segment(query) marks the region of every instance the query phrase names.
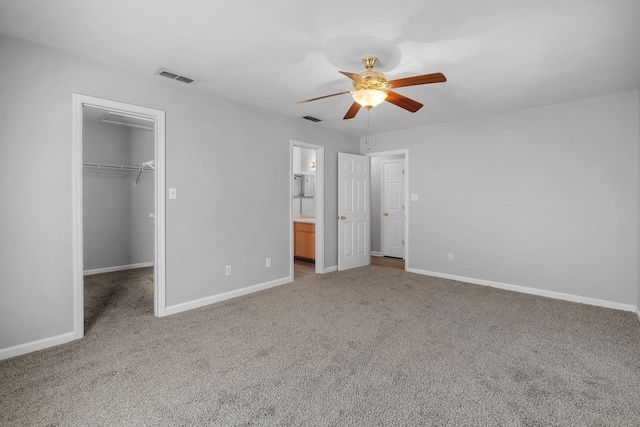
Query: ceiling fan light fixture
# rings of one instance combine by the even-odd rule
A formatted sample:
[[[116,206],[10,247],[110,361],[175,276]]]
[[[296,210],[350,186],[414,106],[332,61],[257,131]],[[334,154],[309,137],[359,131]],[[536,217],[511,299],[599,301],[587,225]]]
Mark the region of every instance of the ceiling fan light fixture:
[[[361,89],[353,93],[352,96],[355,102],[367,109],[373,108],[383,102],[384,102],[388,95],[386,91],[371,89]]]

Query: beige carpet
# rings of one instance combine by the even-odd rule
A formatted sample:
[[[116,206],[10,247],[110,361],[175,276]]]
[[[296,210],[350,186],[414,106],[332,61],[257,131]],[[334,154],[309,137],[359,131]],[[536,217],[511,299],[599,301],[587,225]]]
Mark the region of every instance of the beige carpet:
[[[152,316],[152,284],[147,280],[149,269],[93,276],[87,282],[87,334],[83,340],[0,362],[0,426],[92,426],[293,425],[315,426],[432,425],[470,426],[487,425],[640,425],[640,325],[634,314],[411,274],[400,270],[373,266],[354,270],[307,277],[295,283],[161,319]]]

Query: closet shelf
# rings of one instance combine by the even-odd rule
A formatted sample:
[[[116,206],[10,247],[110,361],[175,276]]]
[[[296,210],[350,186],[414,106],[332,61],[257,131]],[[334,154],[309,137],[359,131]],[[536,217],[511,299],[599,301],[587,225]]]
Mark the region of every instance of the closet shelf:
[[[135,182],[137,185],[139,181],[143,172],[153,170],[155,169],[154,164],[154,160],[150,160],[141,163],[137,166],[117,165],[112,164],[92,163],[83,163],[83,167],[114,170],[131,171],[137,171],[139,172]]]
[[[154,170],[154,164],[153,160],[141,163],[137,166],[117,165],[112,164],[92,163],[83,163],[83,167],[99,168],[136,171]]]

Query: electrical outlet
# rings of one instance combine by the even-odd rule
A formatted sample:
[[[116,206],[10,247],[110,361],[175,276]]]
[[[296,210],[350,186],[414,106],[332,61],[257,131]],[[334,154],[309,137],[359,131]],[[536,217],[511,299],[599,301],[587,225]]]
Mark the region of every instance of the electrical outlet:
[[[454,256],[453,253],[448,253],[448,259],[449,261],[453,261],[454,260]]]
[[[271,258],[266,258],[266,268],[270,268],[271,266]]]
[[[226,275],[229,276],[231,275],[231,265],[227,265],[229,266],[226,266]]]
[[[410,196],[410,200],[413,201],[418,201],[418,194],[411,194]]]

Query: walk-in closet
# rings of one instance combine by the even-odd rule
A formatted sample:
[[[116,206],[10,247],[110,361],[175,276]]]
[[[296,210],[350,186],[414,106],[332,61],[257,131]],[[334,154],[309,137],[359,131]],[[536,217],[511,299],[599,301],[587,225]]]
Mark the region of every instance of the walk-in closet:
[[[153,313],[154,212],[154,129],[153,122],[124,113],[83,106],[83,244],[85,303],[85,328],[90,329],[98,314],[103,315],[114,309],[126,307],[141,309]]]

